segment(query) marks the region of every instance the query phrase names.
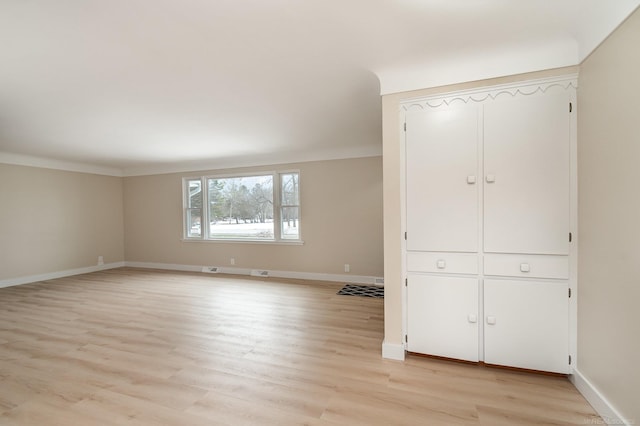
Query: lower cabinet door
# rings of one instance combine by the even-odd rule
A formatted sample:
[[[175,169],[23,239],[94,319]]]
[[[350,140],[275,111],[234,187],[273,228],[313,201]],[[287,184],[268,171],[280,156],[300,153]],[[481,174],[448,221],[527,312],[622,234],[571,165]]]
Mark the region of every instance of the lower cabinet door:
[[[484,279],[484,359],[486,363],[559,373],[569,373],[569,339],[568,335],[569,317],[568,283],[564,281],[546,282],[515,280],[498,280]]]
[[[463,360],[478,361],[478,296],[479,281],[475,278],[432,276],[419,274],[408,274],[407,294],[408,300],[407,349],[412,352],[420,353]]]

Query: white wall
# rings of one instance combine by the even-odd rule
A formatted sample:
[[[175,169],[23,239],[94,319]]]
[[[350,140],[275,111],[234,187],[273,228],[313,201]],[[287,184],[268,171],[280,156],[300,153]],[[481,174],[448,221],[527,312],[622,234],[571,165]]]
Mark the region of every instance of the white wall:
[[[624,418],[636,424],[640,424],[640,320],[638,316],[640,299],[640,168],[640,10],[636,12],[617,30],[581,65],[578,91],[579,249],[578,348],[578,370]]]
[[[37,275],[95,266],[98,256],[103,256],[105,263],[115,263],[124,261],[123,210],[122,178],[14,165],[0,164],[0,280]]]
[[[125,256],[127,261],[229,267],[232,256],[237,268],[333,274],[344,274],[344,263],[350,264],[352,275],[379,277],[383,275],[382,204],[382,157],[369,157],[355,159],[320,161],[281,165],[134,177],[124,179],[125,207]],[[301,228],[304,245],[288,245],[221,242],[196,242],[182,241],[182,176],[194,176],[299,169],[301,185]]]

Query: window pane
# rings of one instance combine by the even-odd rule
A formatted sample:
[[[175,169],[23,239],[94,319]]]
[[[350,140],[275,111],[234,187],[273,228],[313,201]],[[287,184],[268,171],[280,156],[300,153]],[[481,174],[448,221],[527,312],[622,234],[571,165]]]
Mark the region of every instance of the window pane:
[[[202,208],[202,190],[201,185],[202,185],[200,180],[188,180],[188,193],[187,208]]]
[[[207,180],[209,205],[209,238],[218,239],[274,239],[273,206],[273,179],[272,175],[262,176],[236,177],[230,178],[213,178]]]
[[[286,173],[280,175],[281,181],[281,198],[283,206],[299,206],[299,173]]]
[[[187,237],[201,237],[201,209],[197,208],[198,209],[187,209]]]
[[[282,214],[281,239],[299,239],[299,207],[282,207]]]

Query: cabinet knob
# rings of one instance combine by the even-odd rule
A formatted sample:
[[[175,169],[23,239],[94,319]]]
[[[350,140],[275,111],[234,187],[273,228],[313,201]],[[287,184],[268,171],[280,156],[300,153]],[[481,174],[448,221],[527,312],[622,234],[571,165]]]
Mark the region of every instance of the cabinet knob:
[[[495,175],[491,174],[488,174],[486,177],[486,182],[489,183],[494,183],[495,181]]]
[[[523,272],[530,272],[530,265],[527,263],[521,263],[520,266],[520,271]]]
[[[487,316],[486,320],[487,324],[491,325],[495,325],[496,323],[496,318],[493,316]]]
[[[477,315],[475,314],[469,314],[468,317],[468,322],[471,323],[476,323],[477,321]]]
[[[446,265],[446,264],[445,260],[438,260],[437,263],[437,268],[440,269],[445,269]]]
[[[470,184],[475,184],[476,182],[476,176],[474,175],[468,175],[467,178],[467,183]]]

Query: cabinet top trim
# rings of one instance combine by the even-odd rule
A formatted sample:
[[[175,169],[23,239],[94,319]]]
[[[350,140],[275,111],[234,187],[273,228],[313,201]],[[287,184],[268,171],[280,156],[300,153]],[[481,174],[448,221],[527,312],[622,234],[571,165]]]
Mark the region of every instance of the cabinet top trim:
[[[551,87],[560,87],[565,90],[570,88],[577,89],[578,85],[578,74],[569,74],[566,75],[533,80],[529,80],[491,86],[487,86],[464,90],[442,93],[430,96],[407,99],[400,102],[400,109],[405,111],[439,107],[443,105],[448,105],[454,101],[461,101],[465,103],[474,102],[478,103],[495,99],[498,95],[505,94],[509,94],[514,97],[517,95],[532,95],[536,93],[544,93]]]

